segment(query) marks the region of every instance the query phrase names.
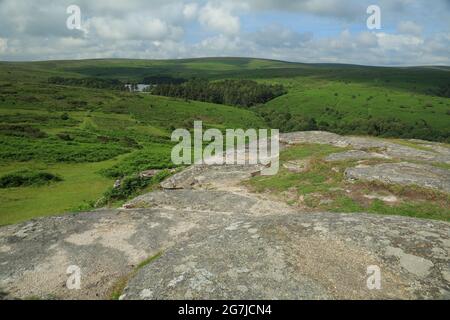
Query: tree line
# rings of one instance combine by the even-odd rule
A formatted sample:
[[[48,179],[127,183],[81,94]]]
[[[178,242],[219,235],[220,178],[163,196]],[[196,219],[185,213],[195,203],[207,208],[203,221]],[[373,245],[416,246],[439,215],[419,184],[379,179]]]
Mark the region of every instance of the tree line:
[[[310,116],[270,110],[271,111],[261,111],[260,114],[271,128],[278,128],[282,132],[308,131],[317,130],[327,131],[346,135],[350,134],[355,135],[368,135],[392,138],[417,139],[445,142],[450,142],[450,130],[441,130],[434,128],[423,119],[418,120],[413,123],[407,123],[396,117],[374,117],[346,119],[341,116],[334,117],[334,120],[317,118]]]
[[[286,91],[282,85],[276,84],[263,84],[250,80],[225,80],[212,82],[204,79],[192,79],[186,82],[178,84],[171,83],[158,85],[151,88],[150,92],[155,95],[165,96],[192,100],[243,107],[249,107],[260,104],[263,104],[273,99],[286,93]]]
[[[78,86],[100,89],[125,90],[126,90],[124,83],[116,79],[89,78],[73,78],[53,77],[48,78],[48,83],[53,84],[59,85]]]
[[[155,75],[153,76],[148,76],[144,77],[143,82],[141,83],[149,85],[164,84],[180,84],[185,82],[188,80],[181,78],[177,78],[169,76]]]

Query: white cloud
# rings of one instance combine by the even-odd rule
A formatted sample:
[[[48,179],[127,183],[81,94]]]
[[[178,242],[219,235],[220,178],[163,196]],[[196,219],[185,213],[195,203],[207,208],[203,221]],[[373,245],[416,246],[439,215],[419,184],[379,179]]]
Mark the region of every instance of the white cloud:
[[[412,21],[401,21],[398,25],[398,27],[397,28],[400,33],[402,33],[419,36],[422,32],[422,27],[416,23]]]
[[[223,33],[227,35],[233,35],[238,33],[240,29],[240,21],[238,17],[232,15],[230,7],[211,3],[212,2],[208,2],[205,6],[200,9],[199,14],[199,22],[207,29]]]
[[[378,44],[378,39],[376,33],[370,32],[360,32],[356,37],[355,42],[359,45],[366,48],[373,48],[377,46]]]
[[[147,40],[176,39],[181,37],[183,33],[183,29],[180,27],[172,26],[161,20],[156,18],[149,18],[143,14],[132,14],[121,19],[112,17],[95,17],[87,21],[89,33],[94,33],[103,39],[120,40]]]
[[[266,11],[273,10],[291,12],[304,12],[322,16],[329,16],[352,20],[359,17],[362,11],[364,13],[367,6],[363,1],[359,0],[294,0],[296,1],[288,0],[230,0],[235,3],[246,3],[248,7],[257,10]],[[394,2],[399,0],[390,0]]]
[[[257,44],[262,46],[273,47],[296,47],[301,46],[312,39],[312,33],[299,33],[292,30],[280,24],[271,24],[264,27],[260,30],[256,32],[250,34],[246,37],[251,40]]]
[[[8,40],[6,39],[0,38],[0,53],[6,52],[6,51],[8,47]]]
[[[415,48],[420,49],[424,44],[424,40],[420,37],[409,35],[397,34],[377,33],[376,35],[378,39],[379,47],[387,51],[402,51],[410,49],[414,50]]]
[[[383,32],[365,31],[366,9],[372,0],[153,0],[95,0],[39,0],[0,0],[0,59],[14,60],[98,58],[120,57],[125,58],[180,58],[206,56],[248,56],[305,62],[334,62],[385,65],[450,64],[450,25],[447,18],[450,7],[448,0],[435,0],[432,6],[425,0],[377,0],[382,10]],[[77,4],[81,7],[84,32],[65,28],[66,7],[70,4]],[[305,21],[312,21],[311,27]]]
[[[198,4],[196,3],[190,3],[185,5],[184,4],[183,13],[184,17],[189,20],[190,20],[194,19],[197,15],[198,11]]]
[[[227,55],[231,55],[236,52],[239,48],[241,43],[240,38],[231,39],[223,35],[217,35],[219,36],[210,37],[203,40],[197,45],[196,44],[195,48],[199,53],[200,56],[202,56],[202,52],[208,52],[213,55],[217,55],[222,56]]]

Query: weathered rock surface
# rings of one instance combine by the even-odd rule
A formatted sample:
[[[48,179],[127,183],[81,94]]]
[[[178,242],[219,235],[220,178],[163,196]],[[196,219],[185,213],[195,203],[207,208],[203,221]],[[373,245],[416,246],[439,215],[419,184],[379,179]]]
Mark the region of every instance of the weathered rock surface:
[[[353,168],[348,168],[345,173],[346,178],[352,180],[377,181],[389,184],[412,185],[416,185],[422,187],[445,191],[450,193],[450,171],[426,165],[404,162],[399,163],[385,163],[372,166],[361,166]]]
[[[0,228],[0,297],[15,298],[107,299],[116,281],[130,275],[137,264],[162,251],[161,257],[141,269],[128,283],[122,299],[240,298],[295,299],[371,299],[375,298],[426,299],[450,299],[450,223],[364,214],[306,213],[260,195],[250,193],[238,183],[257,174],[261,168],[257,166],[199,166],[190,167],[176,174],[162,183],[164,190],[143,195],[129,202],[124,208],[43,218]],[[370,154],[373,148],[381,148],[375,153],[395,158],[400,154],[412,159],[448,159],[447,146],[427,142],[430,152],[406,147],[395,151],[390,142],[369,138],[350,138],[322,132],[288,134],[283,137],[285,143],[324,143],[348,147]],[[390,163],[383,166],[360,167],[347,170],[348,175],[357,179],[376,176],[394,183],[412,183],[448,191],[448,172],[444,169],[407,163]],[[65,284],[68,278],[67,269],[72,264],[81,269],[81,290],[68,290]],[[369,290],[367,286],[367,267],[377,265],[381,272],[381,289]]]
[[[220,199],[205,211],[206,198],[198,207],[186,208],[185,204],[192,199],[201,199],[206,194],[195,190],[162,191],[148,198],[152,208],[125,210],[108,210],[47,218],[0,229],[0,286],[9,297],[76,298],[98,299],[108,297],[109,291],[117,279],[126,275],[141,261],[161,251],[163,256],[144,268],[130,281],[123,298],[129,299],[228,298],[312,299],[329,298],[403,298],[449,298],[450,284],[449,279],[450,227],[448,223],[396,217],[320,213],[309,214],[270,210],[263,215],[255,206],[257,201],[219,192],[209,195]],[[69,290],[64,286],[68,276],[65,271],[70,264],[81,267],[82,277],[81,290]],[[378,265],[382,273],[382,290],[367,290],[367,266]],[[253,215],[257,210],[260,217]]]
[[[260,218],[240,217],[230,223],[208,231],[196,234],[187,241],[179,244],[164,253],[160,259],[140,270],[136,277],[131,280],[122,298],[128,299],[319,299],[426,298],[450,299],[450,284],[444,277],[449,268],[448,260],[450,228],[448,223],[361,214],[353,215],[324,213],[298,214],[277,216],[272,215]],[[367,267],[377,265],[381,269],[382,290],[369,290],[367,286]]]
[[[169,190],[152,192],[138,197],[126,204],[127,208],[161,208],[171,210],[180,210],[198,212],[214,212],[222,214],[230,215],[234,213],[245,214],[249,214],[253,216],[276,214],[284,214],[294,211],[289,206],[265,199],[254,195],[250,195],[243,192],[235,192],[216,190],[201,190],[186,189],[182,190]]]
[[[153,177],[162,171],[160,170],[147,170],[139,173],[139,177],[143,178],[144,179],[149,179]]]
[[[348,147],[349,145],[348,138],[332,133],[320,131],[309,131],[307,132],[300,132],[284,133],[280,135],[280,142],[290,145],[300,144],[304,143],[315,144],[326,144],[333,145],[339,147]]]
[[[195,165],[189,167],[182,172],[178,173],[162,182],[161,185],[164,189],[182,189],[201,188],[205,189],[217,187],[224,184],[229,184],[247,179],[254,175],[259,174],[261,167],[256,165],[217,165],[213,166],[205,165]]]
[[[208,228],[221,225],[228,219],[228,215],[201,211],[195,212],[179,209],[171,210],[159,208],[156,209],[106,210],[40,219],[17,225],[0,228],[0,290],[12,298],[26,298],[31,297],[77,299],[82,298],[91,299],[108,298],[111,288],[118,279],[129,274],[138,263],[198,232],[207,232]],[[81,290],[68,290],[65,285],[68,278],[67,267],[75,265],[81,269]]]
[[[445,192],[450,192],[450,171],[429,165],[430,163],[450,164],[450,146],[440,143],[417,140],[409,140],[412,146],[405,145],[381,139],[370,137],[347,137],[327,132],[313,131],[311,132],[298,132],[282,134],[279,140],[288,145],[307,143],[328,144],[333,146],[351,148],[352,150],[332,154],[326,157],[324,161],[353,161],[373,159],[382,160],[389,160],[389,163],[383,163],[372,166],[359,166],[355,168],[348,168],[345,173],[346,177],[351,180],[380,181],[386,183],[406,185],[417,185],[423,187],[435,189]],[[428,164],[419,164],[414,162],[420,162]]]
[[[283,164],[283,167],[287,169],[287,170],[291,172],[300,173],[308,170],[308,169],[310,165],[310,161],[307,159],[305,160],[296,160],[288,161]]]
[[[379,149],[378,153],[388,157],[409,160],[435,162],[450,163],[450,149],[442,144],[434,143],[422,144],[421,146],[430,150],[423,150],[420,148],[415,148],[376,138],[370,137],[347,137],[332,133],[319,131],[313,131],[309,132],[299,132],[280,134],[280,142],[290,145],[305,143],[327,144],[339,147],[351,147],[352,149],[361,150]]]
[[[391,159],[390,157],[383,154],[372,152],[368,152],[360,150],[351,150],[344,152],[331,154],[325,158],[325,161],[349,161],[356,160],[377,159]]]
[[[365,198],[372,200],[376,199],[388,203],[395,203],[399,201],[399,200],[396,196],[392,195],[384,195],[374,194],[370,194],[368,195],[364,195]]]

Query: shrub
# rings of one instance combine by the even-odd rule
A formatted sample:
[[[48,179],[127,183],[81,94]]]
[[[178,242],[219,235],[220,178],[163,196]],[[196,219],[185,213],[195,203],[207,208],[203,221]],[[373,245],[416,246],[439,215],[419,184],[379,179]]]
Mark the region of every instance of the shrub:
[[[150,179],[141,177],[138,175],[134,175],[128,176],[122,179],[120,185],[116,188],[111,188],[105,192],[102,199],[98,202],[97,206],[105,205],[115,201],[126,200],[132,197],[137,195],[140,191],[152,185],[156,185],[166,178],[171,174],[169,170],[163,170],[154,176]]]
[[[79,86],[91,88],[104,89],[123,90],[125,89],[124,84],[120,81],[116,79],[112,79],[90,78],[70,78],[56,77],[52,77],[48,79],[48,83],[53,84],[59,85],[74,86]]]
[[[78,109],[82,109],[88,106],[88,102],[80,100],[73,100],[75,101],[70,101],[69,104],[75,108]]]
[[[64,141],[72,141],[74,140],[69,134],[65,133],[59,133],[58,132],[57,137]]]
[[[113,143],[103,144],[97,141],[96,137],[92,138],[91,136],[86,137],[77,134],[77,132],[66,133],[75,140],[67,141],[61,139],[61,137],[52,136],[45,139],[25,139],[22,137],[9,137],[0,135],[0,161],[13,161],[17,162],[30,161],[43,161],[49,163],[62,162],[73,163],[97,162],[111,159],[118,155],[130,152],[130,149],[123,146],[116,142]]]
[[[137,141],[132,138],[128,137],[122,137],[120,140],[121,144],[126,147],[131,148],[141,148],[141,147]]]
[[[244,107],[249,107],[265,103],[273,99],[286,93],[286,91],[282,85],[277,84],[271,85],[258,83],[251,80],[226,80],[213,82],[203,79],[193,79],[180,84],[162,84],[152,87],[151,94],[183,99],[186,101],[193,100]]]
[[[0,134],[4,134],[10,136],[22,137],[37,138],[43,138],[47,137],[47,134],[39,129],[29,125],[18,125],[0,124]]]
[[[53,182],[58,182],[64,180],[56,175],[46,172],[41,172],[29,171],[25,171],[20,171],[5,175],[0,178],[0,188],[24,187],[27,186],[37,186],[47,184]]]
[[[111,178],[118,178],[131,175],[131,174],[151,169],[161,169],[174,168],[174,165],[171,160],[171,145],[152,144],[127,156],[117,164],[110,168],[101,170],[100,173],[105,176]]]

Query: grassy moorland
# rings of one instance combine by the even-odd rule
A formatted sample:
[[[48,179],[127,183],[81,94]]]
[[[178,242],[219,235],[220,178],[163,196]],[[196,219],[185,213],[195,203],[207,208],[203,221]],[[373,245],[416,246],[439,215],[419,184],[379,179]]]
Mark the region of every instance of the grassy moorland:
[[[0,177],[19,177],[27,170],[42,176],[56,176],[60,178],[42,183],[0,188],[0,225],[26,220],[34,217],[90,208],[112,185],[117,178],[130,177],[142,170],[171,168],[170,151],[173,145],[169,140],[173,128],[192,128],[193,120],[203,120],[205,127],[230,128],[255,128],[268,126],[286,131],[321,129],[340,133],[367,134],[400,138],[420,138],[448,142],[450,135],[450,67],[382,68],[337,65],[313,65],[247,58],[209,58],[159,61],[115,59],[111,60],[56,61],[14,63],[0,62]],[[286,93],[265,103],[247,107],[229,106],[190,100],[127,92],[107,87],[107,83],[128,82],[142,83],[146,78],[163,77],[189,80],[199,78],[212,82],[226,79],[253,80],[261,84],[282,85]],[[103,79],[105,88],[88,87],[86,79]],[[81,80],[60,84],[48,80],[55,77]]]
[[[133,175],[143,170],[171,168],[170,153],[172,146],[170,135],[174,128],[192,128],[194,120],[203,120],[205,127],[232,128],[263,127],[264,121],[251,111],[233,107],[140,94],[135,94],[114,90],[47,84],[48,77],[55,74],[67,76],[64,71],[53,71],[51,67],[45,66],[41,69],[40,63],[9,64],[0,63],[0,177],[16,176],[25,170],[56,175],[62,179],[39,184],[0,188],[0,224],[9,224],[39,216],[49,215],[69,211],[88,209],[114,184],[115,179]]]

